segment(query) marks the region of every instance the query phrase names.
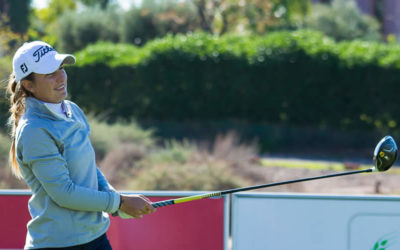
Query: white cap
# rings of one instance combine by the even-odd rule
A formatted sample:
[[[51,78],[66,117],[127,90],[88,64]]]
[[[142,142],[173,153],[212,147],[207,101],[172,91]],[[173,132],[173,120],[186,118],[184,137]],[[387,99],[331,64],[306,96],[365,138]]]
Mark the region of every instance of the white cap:
[[[48,44],[44,42],[40,41],[35,41],[29,42],[23,44],[16,52],[13,59],[13,72],[15,76],[17,82],[21,80],[27,76],[32,72],[40,74],[49,74],[56,71],[62,63],[69,64],[74,64],[76,60],[74,56],[69,54],[60,54]]]

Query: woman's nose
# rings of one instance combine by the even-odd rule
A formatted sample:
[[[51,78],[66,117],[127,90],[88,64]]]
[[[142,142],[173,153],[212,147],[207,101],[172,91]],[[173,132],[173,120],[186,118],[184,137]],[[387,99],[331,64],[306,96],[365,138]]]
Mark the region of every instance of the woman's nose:
[[[56,79],[58,83],[64,82],[66,78],[66,74],[64,69],[60,69],[58,70],[57,71],[57,75]]]

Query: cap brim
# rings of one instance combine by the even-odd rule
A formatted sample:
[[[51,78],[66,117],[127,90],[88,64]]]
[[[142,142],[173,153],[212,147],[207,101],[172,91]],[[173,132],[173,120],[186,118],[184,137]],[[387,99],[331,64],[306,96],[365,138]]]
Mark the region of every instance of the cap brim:
[[[66,64],[74,64],[76,62],[76,58],[72,55],[68,54],[58,54],[57,53],[56,58],[59,57],[61,58],[63,63]]]
[[[56,55],[47,57],[45,62],[41,63],[41,67],[33,70],[33,72],[40,74],[49,74],[54,72],[59,68],[62,63],[67,64],[73,64],[77,61],[76,60],[74,56],[69,54],[54,54]]]

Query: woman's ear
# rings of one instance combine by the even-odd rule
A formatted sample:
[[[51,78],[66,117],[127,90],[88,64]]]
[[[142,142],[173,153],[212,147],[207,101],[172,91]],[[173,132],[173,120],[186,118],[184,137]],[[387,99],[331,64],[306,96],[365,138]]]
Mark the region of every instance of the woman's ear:
[[[23,79],[21,82],[21,83],[25,90],[30,91],[28,92],[34,93],[34,86],[33,82],[29,80]]]

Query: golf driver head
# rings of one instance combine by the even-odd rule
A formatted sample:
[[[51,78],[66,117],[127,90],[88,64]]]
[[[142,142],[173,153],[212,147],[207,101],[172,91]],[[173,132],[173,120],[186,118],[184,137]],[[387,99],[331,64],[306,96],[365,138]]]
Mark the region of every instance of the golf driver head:
[[[373,170],[381,172],[387,170],[394,164],[395,160],[396,162],[398,149],[396,143],[392,137],[390,136],[384,136],[386,137],[382,138],[375,148],[374,152],[373,161],[375,169]]]

